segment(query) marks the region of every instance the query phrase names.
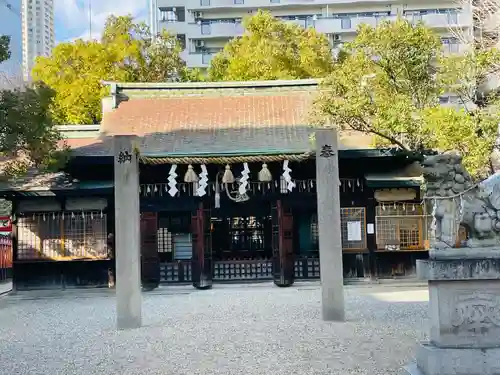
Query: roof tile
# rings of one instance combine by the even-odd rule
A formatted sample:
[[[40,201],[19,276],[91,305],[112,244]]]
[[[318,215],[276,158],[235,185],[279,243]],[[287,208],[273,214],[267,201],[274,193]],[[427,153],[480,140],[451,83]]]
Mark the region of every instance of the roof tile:
[[[307,125],[310,106],[312,102],[312,93],[307,91],[287,93],[281,92],[275,95],[242,95],[213,97],[209,96],[197,96],[157,98],[135,98],[120,104],[118,108],[104,115],[102,126],[102,131],[108,135],[125,134],[135,134],[139,136],[152,133],[158,133],[187,130],[243,129],[288,126],[302,126]]]

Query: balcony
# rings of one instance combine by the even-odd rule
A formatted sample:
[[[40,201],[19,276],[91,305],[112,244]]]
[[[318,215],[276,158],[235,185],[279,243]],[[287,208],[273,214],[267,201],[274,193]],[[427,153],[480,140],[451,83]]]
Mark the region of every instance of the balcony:
[[[221,9],[236,8],[248,9],[263,8],[268,8],[286,6],[295,7],[300,6],[304,6],[334,4],[355,4],[357,3],[364,4],[372,2],[373,4],[382,3],[386,1],[378,0],[320,0],[322,1],[315,0],[185,0],[185,5],[186,9],[203,11],[205,9],[210,9],[217,8]]]
[[[472,15],[468,12],[462,12],[440,13],[433,14],[417,15],[409,15],[405,16],[405,18],[416,23],[417,22],[421,21],[427,26],[431,28],[439,28],[462,27],[472,26]]]
[[[186,62],[186,66],[189,68],[208,68],[210,62],[215,54],[209,53],[190,53],[184,52],[181,56]]]
[[[167,31],[171,34],[175,35],[180,34],[184,34],[189,35],[193,30],[193,25],[186,22],[174,21],[169,21],[159,20],[159,29],[162,29]]]
[[[329,34],[352,33],[356,32],[359,25],[363,24],[367,24],[373,27],[375,27],[380,23],[387,20],[394,20],[397,18],[395,16],[387,17],[354,17],[336,18],[330,17],[326,18],[320,18],[315,21],[311,24],[320,32]]]
[[[243,35],[243,27],[240,22],[235,22],[221,21],[219,22],[214,22],[198,24],[193,24],[192,32],[188,35],[192,39],[198,39],[221,38],[226,38],[224,39],[232,38]]]
[[[442,49],[443,52],[445,56],[456,55],[462,55],[466,53],[466,52],[470,50],[470,46],[466,44],[455,42],[457,43],[444,43]]]

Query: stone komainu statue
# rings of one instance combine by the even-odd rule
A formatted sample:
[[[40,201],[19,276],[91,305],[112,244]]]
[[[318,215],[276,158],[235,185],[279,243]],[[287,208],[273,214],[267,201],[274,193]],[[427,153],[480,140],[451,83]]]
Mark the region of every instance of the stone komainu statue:
[[[479,184],[474,184],[471,177],[462,164],[462,157],[455,153],[445,153],[426,158],[422,165],[427,188],[426,193],[427,203],[431,206],[435,220],[435,228],[431,228],[431,245],[437,248],[453,247],[456,242],[460,225],[464,226],[469,233],[468,247],[484,247],[500,245],[500,174],[493,175]]]

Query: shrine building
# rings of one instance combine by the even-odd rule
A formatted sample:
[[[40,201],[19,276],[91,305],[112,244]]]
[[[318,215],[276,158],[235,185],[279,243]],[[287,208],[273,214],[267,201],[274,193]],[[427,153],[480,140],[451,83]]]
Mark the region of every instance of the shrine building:
[[[292,285],[294,280],[319,279],[319,264],[314,130],[309,121],[313,100],[319,89],[317,80],[187,83],[110,83],[111,95],[103,100],[103,119],[100,125],[70,125],[60,127],[72,152],[72,158],[60,173],[33,176],[0,184],[1,197],[12,201],[13,274],[15,289],[113,286],[115,220],[141,220],[141,257],[143,286],[172,283],[191,283],[199,287],[201,274],[205,275],[204,285],[223,282],[273,280],[280,286]],[[428,219],[422,206],[418,157],[394,149],[375,149],[371,137],[353,132],[342,132],[339,139],[340,196],[344,278],[353,279],[413,276],[416,260],[427,257],[427,235]],[[113,135],[136,134],[140,161],[140,217],[114,218]],[[334,152],[326,147],[323,152]]]

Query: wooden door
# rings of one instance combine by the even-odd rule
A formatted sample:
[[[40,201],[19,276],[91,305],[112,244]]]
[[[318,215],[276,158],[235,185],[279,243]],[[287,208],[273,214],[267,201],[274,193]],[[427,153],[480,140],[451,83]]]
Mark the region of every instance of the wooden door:
[[[282,201],[278,200],[272,208],[273,236],[273,267],[274,283],[279,286],[291,286],[294,282],[294,264],[293,241],[293,216],[291,212],[284,207]]]
[[[141,279],[143,287],[149,289],[158,287],[160,280],[160,264],[157,245],[157,232],[158,222],[157,213],[151,212],[141,213]]]
[[[192,259],[192,278],[194,287],[200,289],[208,289],[212,287],[213,280],[212,263],[211,233],[210,222],[210,210],[203,208],[203,204],[200,204],[193,217],[191,222],[192,228],[192,246],[193,250]]]

